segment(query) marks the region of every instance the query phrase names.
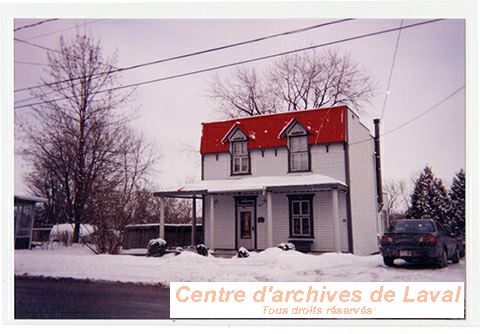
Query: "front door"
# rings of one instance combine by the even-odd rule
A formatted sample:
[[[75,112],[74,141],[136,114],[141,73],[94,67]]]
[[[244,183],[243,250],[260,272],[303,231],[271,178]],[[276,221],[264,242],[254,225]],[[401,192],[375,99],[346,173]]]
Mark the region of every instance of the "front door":
[[[243,247],[249,250],[254,249],[255,231],[254,223],[255,219],[254,214],[254,206],[238,206],[237,209],[237,248]]]

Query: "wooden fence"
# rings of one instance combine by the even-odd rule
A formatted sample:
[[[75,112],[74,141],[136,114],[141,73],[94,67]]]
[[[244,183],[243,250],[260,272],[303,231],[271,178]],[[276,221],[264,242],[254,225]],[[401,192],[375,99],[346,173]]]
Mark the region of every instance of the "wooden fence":
[[[123,249],[142,248],[146,248],[149,240],[159,238],[159,225],[155,224],[140,224],[138,225],[133,225],[127,226],[124,232],[123,245]],[[169,247],[187,246],[191,244],[191,234],[192,226],[189,224],[165,224],[165,239]],[[196,225],[195,244],[199,244],[204,242],[203,233],[203,225]]]

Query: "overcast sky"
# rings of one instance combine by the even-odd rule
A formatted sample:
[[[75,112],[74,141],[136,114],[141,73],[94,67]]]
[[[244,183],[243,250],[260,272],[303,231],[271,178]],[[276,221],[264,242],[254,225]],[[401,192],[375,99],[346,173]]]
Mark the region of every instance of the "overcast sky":
[[[181,19],[138,20],[100,19],[73,20],[69,19],[50,22],[16,32],[15,37],[50,48],[57,48],[60,34],[69,37],[78,32],[87,32],[101,41],[106,56],[117,52],[119,66],[123,67],[287,31],[330,21],[329,19],[291,20],[268,19],[264,20]],[[209,97],[208,86],[215,74],[226,79],[234,69],[216,71],[152,84],[139,87],[129,107],[137,109],[139,116],[133,125],[159,147],[162,157],[158,166],[159,173],[152,178],[156,188],[161,189],[179,185],[187,179],[200,179],[200,156],[198,152],[201,130],[201,122],[224,119],[225,115],[218,113],[215,103]],[[402,31],[392,78],[389,96],[381,131],[387,132],[423,113],[465,84],[465,28],[463,20],[445,20]],[[464,90],[435,109],[399,130],[382,137],[383,179],[411,179],[429,162],[435,173],[449,185],[455,172],[465,167],[465,111]],[[124,72],[120,83],[125,84],[143,81],[328,42],[400,26],[400,19],[377,20],[373,19],[361,19],[222,51]],[[339,52],[348,52],[377,83],[376,93],[371,105],[361,117],[362,121],[371,128],[372,120],[381,113],[398,32],[342,43],[334,46]],[[16,41],[14,45],[15,68],[15,89],[38,84],[47,61],[46,51]],[[28,191],[23,181],[23,174],[28,169],[19,156],[15,154],[15,194],[24,194]],[[246,65],[262,71],[274,63],[275,58]],[[40,21],[22,19],[14,21],[16,27]],[[28,93],[17,93],[16,100],[28,97]],[[424,20],[404,20],[403,25],[419,22]],[[21,109],[14,112],[25,112]]]

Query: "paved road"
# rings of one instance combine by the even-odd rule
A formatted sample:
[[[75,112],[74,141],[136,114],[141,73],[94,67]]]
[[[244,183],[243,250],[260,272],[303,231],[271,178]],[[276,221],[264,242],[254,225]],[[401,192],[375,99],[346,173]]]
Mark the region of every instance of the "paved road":
[[[144,286],[133,284],[102,282],[93,282],[78,280],[61,280],[15,277],[15,319],[169,319],[169,288],[157,286]]]

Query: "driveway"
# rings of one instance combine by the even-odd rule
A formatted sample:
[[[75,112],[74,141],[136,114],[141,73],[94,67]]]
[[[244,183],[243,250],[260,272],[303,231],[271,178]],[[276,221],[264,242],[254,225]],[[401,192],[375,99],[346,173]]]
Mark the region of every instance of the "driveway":
[[[22,277],[16,276],[15,281],[15,319],[169,319],[169,288],[158,286],[148,286],[136,284],[105,282],[95,282],[83,280],[63,279],[50,279]]]

